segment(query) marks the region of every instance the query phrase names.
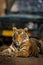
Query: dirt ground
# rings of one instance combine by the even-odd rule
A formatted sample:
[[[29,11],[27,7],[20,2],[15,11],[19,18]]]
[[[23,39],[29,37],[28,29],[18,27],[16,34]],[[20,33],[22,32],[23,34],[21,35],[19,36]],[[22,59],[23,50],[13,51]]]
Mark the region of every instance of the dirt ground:
[[[43,65],[43,58],[39,57],[40,58],[32,57],[27,58],[17,57],[5,56],[0,56],[0,65]]]

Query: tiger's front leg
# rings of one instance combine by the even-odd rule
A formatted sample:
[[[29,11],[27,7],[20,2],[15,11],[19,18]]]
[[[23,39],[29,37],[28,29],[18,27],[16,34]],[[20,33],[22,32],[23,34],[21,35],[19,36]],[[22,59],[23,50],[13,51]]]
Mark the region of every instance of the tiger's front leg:
[[[27,50],[23,50],[19,52],[19,56],[22,57],[28,57],[29,55]]]
[[[1,54],[2,55],[9,55],[14,56],[18,56],[18,51],[16,47],[13,48],[12,44],[10,47],[9,45],[9,48],[2,51]]]
[[[22,57],[26,57],[30,56],[30,51],[28,46],[28,48],[24,46],[24,47],[20,49],[19,56]]]
[[[29,40],[27,41],[23,44],[21,46],[20,52],[20,56],[26,57],[30,56],[31,52],[30,50],[31,44]]]

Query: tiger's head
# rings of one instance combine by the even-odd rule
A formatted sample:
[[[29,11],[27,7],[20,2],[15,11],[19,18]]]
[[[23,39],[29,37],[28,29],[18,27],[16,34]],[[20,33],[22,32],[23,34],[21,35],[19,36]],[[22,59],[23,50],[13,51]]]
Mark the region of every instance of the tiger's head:
[[[28,28],[21,29],[17,29],[15,26],[13,29],[14,34],[13,35],[13,43],[15,44],[16,42],[16,46],[18,46],[19,48],[20,45],[28,40],[29,40]]]

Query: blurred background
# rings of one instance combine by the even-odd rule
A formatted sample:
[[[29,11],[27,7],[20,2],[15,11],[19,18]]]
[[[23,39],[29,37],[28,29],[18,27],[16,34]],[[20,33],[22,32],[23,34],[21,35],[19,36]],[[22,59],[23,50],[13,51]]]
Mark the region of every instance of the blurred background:
[[[0,45],[5,44],[9,44],[7,45],[11,44],[12,40],[12,36],[13,32],[12,30],[13,26],[16,26],[18,28],[22,28],[27,27],[30,34],[31,32],[32,36],[30,37],[32,37],[43,40],[43,0],[0,0]]]

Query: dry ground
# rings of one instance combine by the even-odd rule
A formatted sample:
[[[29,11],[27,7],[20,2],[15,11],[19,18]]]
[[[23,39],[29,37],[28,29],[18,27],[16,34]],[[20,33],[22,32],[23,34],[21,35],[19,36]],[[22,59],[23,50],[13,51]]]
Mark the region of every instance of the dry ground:
[[[5,56],[0,56],[0,65],[43,65],[43,58],[40,57],[40,58],[31,57],[27,58],[16,57],[15,59],[15,57]]]

